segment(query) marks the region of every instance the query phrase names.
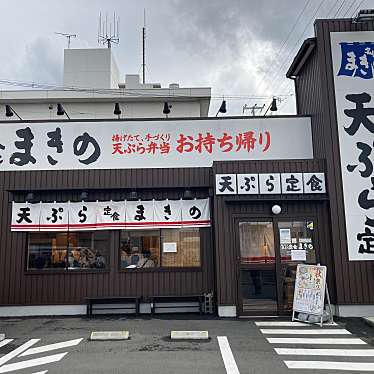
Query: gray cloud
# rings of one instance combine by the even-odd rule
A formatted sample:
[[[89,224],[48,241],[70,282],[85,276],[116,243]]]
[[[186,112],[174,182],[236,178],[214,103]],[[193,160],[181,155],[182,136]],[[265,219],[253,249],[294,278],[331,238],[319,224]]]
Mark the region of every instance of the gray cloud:
[[[63,60],[63,54],[60,48],[56,48],[56,45],[49,39],[45,37],[39,37],[26,45],[24,56],[21,60],[21,62],[14,72],[14,73],[18,80],[32,82],[51,83],[60,85],[62,84]]]
[[[353,2],[329,0],[316,1],[272,0],[256,2],[245,0],[233,0],[229,2],[224,0],[207,1],[193,0],[186,1],[180,0],[173,0],[173,10],[174,18],[170,28],[174,47],[183,46],[184,54],[191,57],[192,65],[192,70],[198,70],[201,75],[214,82],[214,91],[223,93],[233,91],[239,94],[270,95],[287,94],[293,92],[293,83],[285,78],[285,74],[293,58],[304,39],[313,35],[313,17],[326,17],[330,10],[333,16],[341,4],[343,5],[338,15],[343,15]],[[234,104],[235,112],[239,111],[245,101],[252,105],[260,100],[247,100]],[[294,110],[294,99],[288,99],[288,110]],[[295,23],[297,23],[287,42],[283,47],[284,42]],[[297,19],[304,7],[306,6],[299,20]]]
[[[287,68],[302,40],[298,41],[306,25],[308,25],[304,38],[313,36],[313,26],[309,21],[320,1],[311,1],[279,59],[273,59],[307,0],[268,0],[255,2],[246,0],[145,0],[131,1],[107,0],[104,5],[100,0],[63,0],[49,0],[48,4],[41,0],[20,0],[13,2],[0,2],[0,13],[9,15],[1,20],[0,30],[4,36],[12,34],[12,38],[5,38],[0,55],[2,62],[1,78],[52,83],[60,83],[62,79],[63,50],[66,46],[66,39],[54,35],[54,31],[77,33],[79,38],[72,40],[72,48],[97,47],[96,38],[99,12],[115,12],[121,17],[121,43],[112,49],[123,74],[140,72],[141,56],[141,30],[143,18],[143,8],[147,8],[147,79],[165,85],[171,82],[179,82],[184,86],[212,86],[214,95],[273,95],[292,91],[291,85],[284,77]],[[228,114],[240,114],[242,106],[246,103],[250,105],[270,101],[243,99],[228,102]],[[325,0],[317,15],[325,17],[336,0]],[[283,108],[288,112],[295,110],[291,98]],[[218,99],[212,102],[212,114],[220,103]],[[353,3],[346,0],[340,15]],[[281,64],[288,57],[281,72],[275,68]],[[264,72],[269,73],[261,83]],[[333,14],[343,0],[339,0]]]

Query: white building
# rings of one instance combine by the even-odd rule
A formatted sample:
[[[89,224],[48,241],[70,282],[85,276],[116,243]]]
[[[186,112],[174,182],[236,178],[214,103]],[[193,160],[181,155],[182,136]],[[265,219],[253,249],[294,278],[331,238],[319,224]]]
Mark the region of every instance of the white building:
[[[57,115],[57,104],[61,103],[71,119],[99,119],[118,118],[113,112],[115,103],[119,103],[121,111],[121,118],[156,118],[165,117],[163,110],[165,101],[171,106],[169,117],[208,117],[211,93],[211,88],[206,87],[194,88],[181,88],[177,83],[171,83],[166,89],[157,83],[141,84],[139,75],[125,75],[124,83],[110,48],[98,48],[96,49],[67,49],[64,53],[64,63],[63,88],[48,90],[18,90],[0,91],[0,104],[4,105],[0,113],[0,120],[16,120],[17,116],[5,117],[5,104],[9,104],[20,117],[25,120],[45,120],[66,118]]]

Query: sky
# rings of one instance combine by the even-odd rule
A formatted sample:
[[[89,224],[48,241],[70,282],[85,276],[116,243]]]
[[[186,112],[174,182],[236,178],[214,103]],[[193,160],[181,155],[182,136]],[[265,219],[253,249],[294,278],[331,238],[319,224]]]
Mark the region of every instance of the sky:
[[[215,115],[223,98],[227,101],[227,115],[242,115],[244,106],[269,106],[272,98],[276,96],[280,114],[295,114],[293,82],[285,77],[286,72],[304,39],[314,36],[313,23],[316,18],[333,18],[350,17],[359,9],[374,8],[374,0],[229,0],[108,0],[104,1],[90,0],[1,0],[0,4],[2,44],[0,51],[0,80],[45,83],[62,86],[63,64],[63,51],[67,46],[67,39],[54,32],[77,34],[76,38],[71,40],[71,48],[98,48],[97,37],[100,13],[112,17],[114,12],[119,16],[120,44],[112,47],[123,81],[125,74],[141,74],[141,62],[143,13],[146,8],[146,81],[166,86],[170,83],[179,83],[181,87],[212,87],[210,114]],[[17,86],[0,85],[1,90],[17,89]],[[245,115],[252,114],[247,108]]]

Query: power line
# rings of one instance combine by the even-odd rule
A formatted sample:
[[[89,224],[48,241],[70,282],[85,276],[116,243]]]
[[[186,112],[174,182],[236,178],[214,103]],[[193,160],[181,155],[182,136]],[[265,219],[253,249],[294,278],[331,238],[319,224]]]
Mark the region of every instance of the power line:
[[[303,14],[306,9],[311,1],[312,0],[308,0],[297,17],[296,21],[291,29],[288,34],[286,38],[279,49],[278,48],[277,54],[273,57],[269,63],[268,69],[262,75],[260,82],[256,84],[255,90],[261,85],[265,77],[269,72],[272,67],[273,61],[274,63],[279,56],[284,47],[287,43],[290,37],[295,29]]]
[[[285,92],[288,91],[288,87],[293,87],[293,83],[292,80],[286,79],[288,80],[283,81],[280,85],[279,91],[283,91],[284,90]],[[286,96],[288,95],[287,93]],[[293,88],[292,89],[293,91]]]
[[[330,9],[328,13],[327,12],[326,17],[327,19],[330,15],[330,12],[331,14],[333,10],[340,0],[336,0],[333,5]]]
[[[335,18],[342,8],[346,0],[343,0],[339,7],[335,13],[333,17],[334,18]],[[283,90],[283,86],[287,83],[285,82],[284,82],[280,84],[280,87],[278,84],[277,90],[281,91]],[[349,11],[353,5],[356,1],[357,0],[354,0],[347,10],[343,16],[344,17]],[[337,0],[329,11],[326,17],[328,18],[328,15],[335,6],[340,0]],[[362,4],[365,0],[361,0],[361,1],[354,12],[353,13],[354,15],[357,10]]]
[[[351,17],[352,18],[356,13],[365,1],[366,0],[361,0],[359,4],[355,9],[352,14]]]
[[[353,1],[349,7],[346,10],[343,16],[341,17],[345,17],[349,12],[352,8],[353,6],[356,2],[356,0],[353,0]],[[335,13],[336,14],[332,17],[335,18],[343,7],[343,6],[346,1],[347,0],[343,0],[341,4]],[[354,11],[352,15],[356,13],[356,11],[360,8],[362,4],[365,0],[361,0],[360,2]],[[328,16],[332,10],[333,9],[334,9],[339,0],[336,0],[332,8],[328,12],[326,17],[328,17]],[[288,98],[287,98],[282,102],[287,102]],[[280,88],[286,83],[284,81]],[[293,91],[289,91],[288,94],[289,94]]]
[[[119,89],[99,89],[91,88],[69,87],[59,86],[50,84],[33,82],[28,82],[16,81],[5,79],[0,79],[0,84],[19,87],[48,90],[54,91],[73,92],[101,94],[134,98],[137,97],[163,97],[167,96],[174,97],[182,97],[195,96],[197,95],[185,94],[171,94],[167,92],[158,93],[156,92],[144,92],[137,90],[132,90],[129,92]],[[243,94],[238,95],[232,94],[215,94],[210,96],[212,100],[222,100],[222,97],[231,100],[247,100],[251,99],[266,100],[273,96],[265,95]],[[164,88],[163,90],[168,90],[168,88]],[[276,95],[279,96],[287,96],[285,95]]]
[[[336,18],[338,14],[342,8],[346,1],[347,0],[343,0],[340,6],[337,11],[333,17],[334,18]]]
[[[346,11],[342,17],[345,17],[349,12],[352,8],[353,6],[356,2],[356,0],[353,0],[351,4],[346,10]]]
[[[298,39],[289,53],[283,61],[281,65],[277,70],[278,73],[281,72],[289,61],[290,56],[294,55],[295,50],[299,43],[303,38],[307,30],[318,12],[321,7],[325,2],[327,0],[321,0],[318,6],[312,16],[306,24],[306,25],[302,33],[300,38]],[[280,84],[279,83],[277,87],[274,91],[278,90]]]
[[[280,64],[279,64],[277,68],[276,67],[271,76],[269,77],[268,82],[273,82],[274,78],[275,80],[277,75],[282,70],[284,62],[289,58],[290,54],[283,60],[284,61]],[[309,24],[310,20],[307,22],[307,26]],[[265,87],[267,87],[268,83],[267,84]],[[297,44],[299,41],[296,42],[296,43]],[[325,0],[320,0],[323,1]]]
[[[284,61],[279,69],[279,72],[281,72],[284,67],[285,67],[288,62],[289,64],[289,59],[294,53],[300,41],[303,39],[306,32],[312,22],[320,9],[325,2],[327,0],[321,0],[321,1],[309,21],[307,22],[306,27],[305,27],[301,36],[294,45],[290,52]],[[274,90],[277,91],[281,84],[278,84],[277,88]]]
[[[353,1],[349,7],[346,10],[343,16],[341,17],[345,17],[349,12],[352,8],[353,6],[356,2],[356,0],[353,0]],[[366,0],[361,0],[358,5],[353,12],[351,16],[352,17]],[[335,18],[342,8],[346,0],[343,0],[342,4],[339,7],[335,13],[334,17],[332,18]],[[328,16],[332,10],[339,1],[340,0],[336,0],[333,6],[330,10],[327,15],[327,19],[328,17]],[[283,82],[279,89],[280,91],[286,82]],[[283,101],[285,102],[289,99],[287,98]],[[293,91],[289,91],[288,94],[289,94]]]

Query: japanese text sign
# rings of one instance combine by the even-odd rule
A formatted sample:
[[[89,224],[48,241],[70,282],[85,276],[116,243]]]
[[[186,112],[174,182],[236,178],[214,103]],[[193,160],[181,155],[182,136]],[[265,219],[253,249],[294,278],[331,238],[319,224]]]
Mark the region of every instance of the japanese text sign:
[[[297,267],[295,285],[293,307],[293,311],[316,315],[322,315],[324,310],[324,302],[326,287],[326,276],[327,270],[326,266],[312,265],[303,265],[299,264]]]
[[[324,173],[318,172],[316,173],[296,173],[252,174],[216,174],[216,195],[222,195],[245,194],[250,194],[254,195],[259,194],[301,194],[305,193],[310,194],[317,194],[326,193],[325,178]]]
[[[40,205],[40,214],[39,223],[41,227],[43,227],[44,231],[67,231],[68,227],[68,215],[69,207],[68,203],[46,203]]]
[[[83,202],[49,203],[13,203],[11,231],[72,231],[95,230],[122,229],[167,228],[196,227],[210,227],[210,216],[209,199],[192,199],[194,200],[132,201]]]
[[[341,63],[338,75],[339,76],[343,75],[351,77],[357,77],[365,79],[372,79],[374,70],[374,41],[359,42],[355,41],[356,42],[340,42],[341,52]]]
[[[3,123],[0,141],[0,171],[17,170],[59,170],[82,169],[115,169],[185,167],[210,167],[214,161],[231,160],[288,159],[304,159],[313,158],[310,118],[304,117],[249,118],[140,121],[114,121],[22,123]],[[291,137],[296,140],[292,146],[284,146]]]
[[[373,160],[374,118],[374,32],[338,32],[331,33],[331,40],[338,129],[340,153],[340,161],[342,174],[348,253],[349,260],[374,260],[374,183]]]

